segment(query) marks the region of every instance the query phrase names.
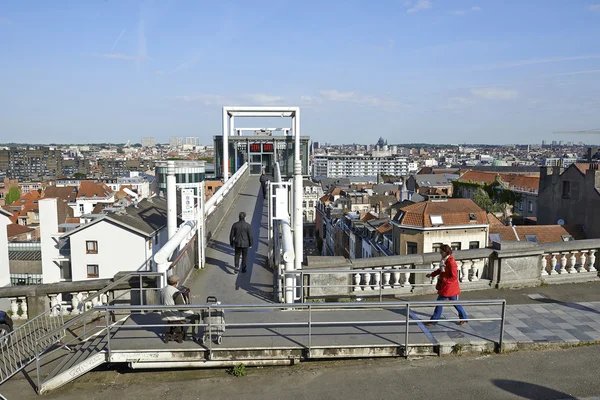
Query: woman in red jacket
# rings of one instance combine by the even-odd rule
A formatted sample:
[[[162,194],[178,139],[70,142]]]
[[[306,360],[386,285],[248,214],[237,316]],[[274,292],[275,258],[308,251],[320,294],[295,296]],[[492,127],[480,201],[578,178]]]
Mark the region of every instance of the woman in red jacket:
[[[430,274],[425,275],[428,277],[433,277],[440,275],[438,283],[436,287],[438,291],[438,301],[451,300],[458,300],[458,295],[460,294],[460,290],[458,278],[458,268],[453,256],[451,247],[445,244],[441,246],[440,252],[443,260],[441,267]],[[431,318],[432,322],[425,323],[425,325],[430,326],[435,325],[440,318],[443,310],[443,306],[436,306],[433,316]],[[467,323],[468,316],[461,305],[455,305],[455,307],[461,320],[456,324],[461,325]]]

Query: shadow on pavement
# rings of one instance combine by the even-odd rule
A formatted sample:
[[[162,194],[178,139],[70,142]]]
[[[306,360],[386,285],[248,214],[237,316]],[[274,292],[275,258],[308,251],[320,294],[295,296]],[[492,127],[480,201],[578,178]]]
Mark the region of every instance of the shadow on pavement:
[[[500,379],[495,379],[490,381],[497,387],[505,391],[520,397],[531,400],[575,399],[576,398],[566,393],[542,386],[520,381]]]
[[[567,302],[558,301],[553,299],[545,298],[541,298],[539,299],[534,299],[537,301],[542,303],[553,304],[558,304],[581,311],[585,312],[589,312],[597,314],[600,314],[600,312],[599,311],[589,307],[580,304]]]

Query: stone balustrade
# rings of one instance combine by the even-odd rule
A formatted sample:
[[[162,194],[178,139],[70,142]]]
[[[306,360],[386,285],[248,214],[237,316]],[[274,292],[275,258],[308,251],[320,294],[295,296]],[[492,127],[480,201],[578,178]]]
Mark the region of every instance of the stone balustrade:
[[[64,316],[75,316],[97,305],[111,304],[114,300],[128,304],[152,304],[156,304],[157,291],[153,290],[146,291],[139,293],[140,279],[135,277],[118,285],[99,296],[95,296],[84,304],[81,302],[127,274],[129,272],[120,272],[111,279],[100,279],[72,282],[62,282],[58,283],[27,286],[17,286],[0,288],[0,298],[7,298],[10,302],[10,314],[14,320],[25,320],[40,314],[53,306],[60,305],[60,313]],[[144,289],[156,287],[156,281],[151,278],[143,278],[141,284]],[[54,316],[58,315],[58,311],[54,311]]]
[[[454,251],[454,257],[457,262],[461,291],[477,290],[493,288],[534,286],[543,283],[581,282],[598,279],[598,263],[597,256],[600,245],[600,239],[585,240],[545,244],[525,242],[494,243],[491,248]],[[439,267],[441,256],[436,253],[407,255],[348,260],[342,257],[308,257],[308,263],[303,269],[305,275],[303,281],[305,298],[344,296],[408,295],[413,294],[434,293],[437,279],[427,279],[425,269],[432,270]]]

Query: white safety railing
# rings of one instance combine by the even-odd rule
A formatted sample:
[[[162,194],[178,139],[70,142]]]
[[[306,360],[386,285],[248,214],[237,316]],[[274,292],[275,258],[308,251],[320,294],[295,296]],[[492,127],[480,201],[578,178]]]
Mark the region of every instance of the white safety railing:
[[[247,162],[238,169],[234,175],[230,178],[214,193],[210,199],[206,201],[205,208],[205,217],[208,217],[218,206],[222,202],[224,198],[231,190],[244,174],[249,167]]]

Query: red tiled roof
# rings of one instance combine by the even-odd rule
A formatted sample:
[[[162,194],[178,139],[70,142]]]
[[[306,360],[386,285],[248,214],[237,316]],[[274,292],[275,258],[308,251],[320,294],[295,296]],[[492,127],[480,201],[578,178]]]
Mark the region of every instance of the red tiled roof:
[[[573,165],[584,175],[585,175],[590,166],[590,164],[578,163],[574,164],[571,165]]]
[[[374,219],[377,219],[377,216],[376,216],[370,212],[364,215],[364,216],[360,218],[362,222],[367,222]]]
[[[39,206],[37,202],[42,196],[36,191],[32,191],[27,193],[18,200],[9,205],[2,207],[6,210],[12,213],[12,217],[9,217],[12,223],[17,223],[20,217],[27,217],[27,212],[39,210]],[[15,210],[11,207],[20,207],[20,210]]]
[[[497,176],[508,185],[509,189],[533,192],[537,192],[539,188],[539,177],[513,174],[501,174],[490,172],[473,171],[469,170],[459,177],[458,181],[468,182],[472,182],[480,184],[492,184],[495,180]]]
[[[113,192],[106,184],[102,183],[98,183],[91,181],[86,180],[81,182],[77,195],[78,198],[106,197],[110,197]]]
[[[59,187],[52,186],[46,188],[43,194],[43,198],[58,198],[67,201],[74,201],[77,196],[77,191],[76,193],[77,188],[73,186]]]
[[[384,234],[392,230],[392,226],[390,222],[389,221],[384,224],[383,224],[376,229],[379,234]]]
[[[14,223],[7,225],[7,235],[9,239],[12,237],[16,236],[33,231],[35,230],[35,229],[24,226]]]
[[[429,201],[416,203],[399,209],[400,224],[403,225],[421,227],[432,227],[431,218],[432,215],[438,215],[442,217],[443,222],[442,226],[450,226],[476,224],[489,224],[486,212],[470,199],[464,199],[455,198],[442,201]],[[474,214],[475,219],[471,221],[471,214]]]
[[[488,213],[487,215],[490,226],[495,225],[505,226],[504,225],[493,213]]]
[[[576,240],[580,240],[585,239],[585,235],[581,227],[573,226],[549,225],[528,225],[516,226],[490,225],[489,232],[491,234],[500,234],[502,241],[517,241],[517,237],[515,234],[515,230],[520,241],[526,241],[526,235],[535,235],[537,239],[538,243],[548,243],[563,242],[563,235],[571,235]]]

